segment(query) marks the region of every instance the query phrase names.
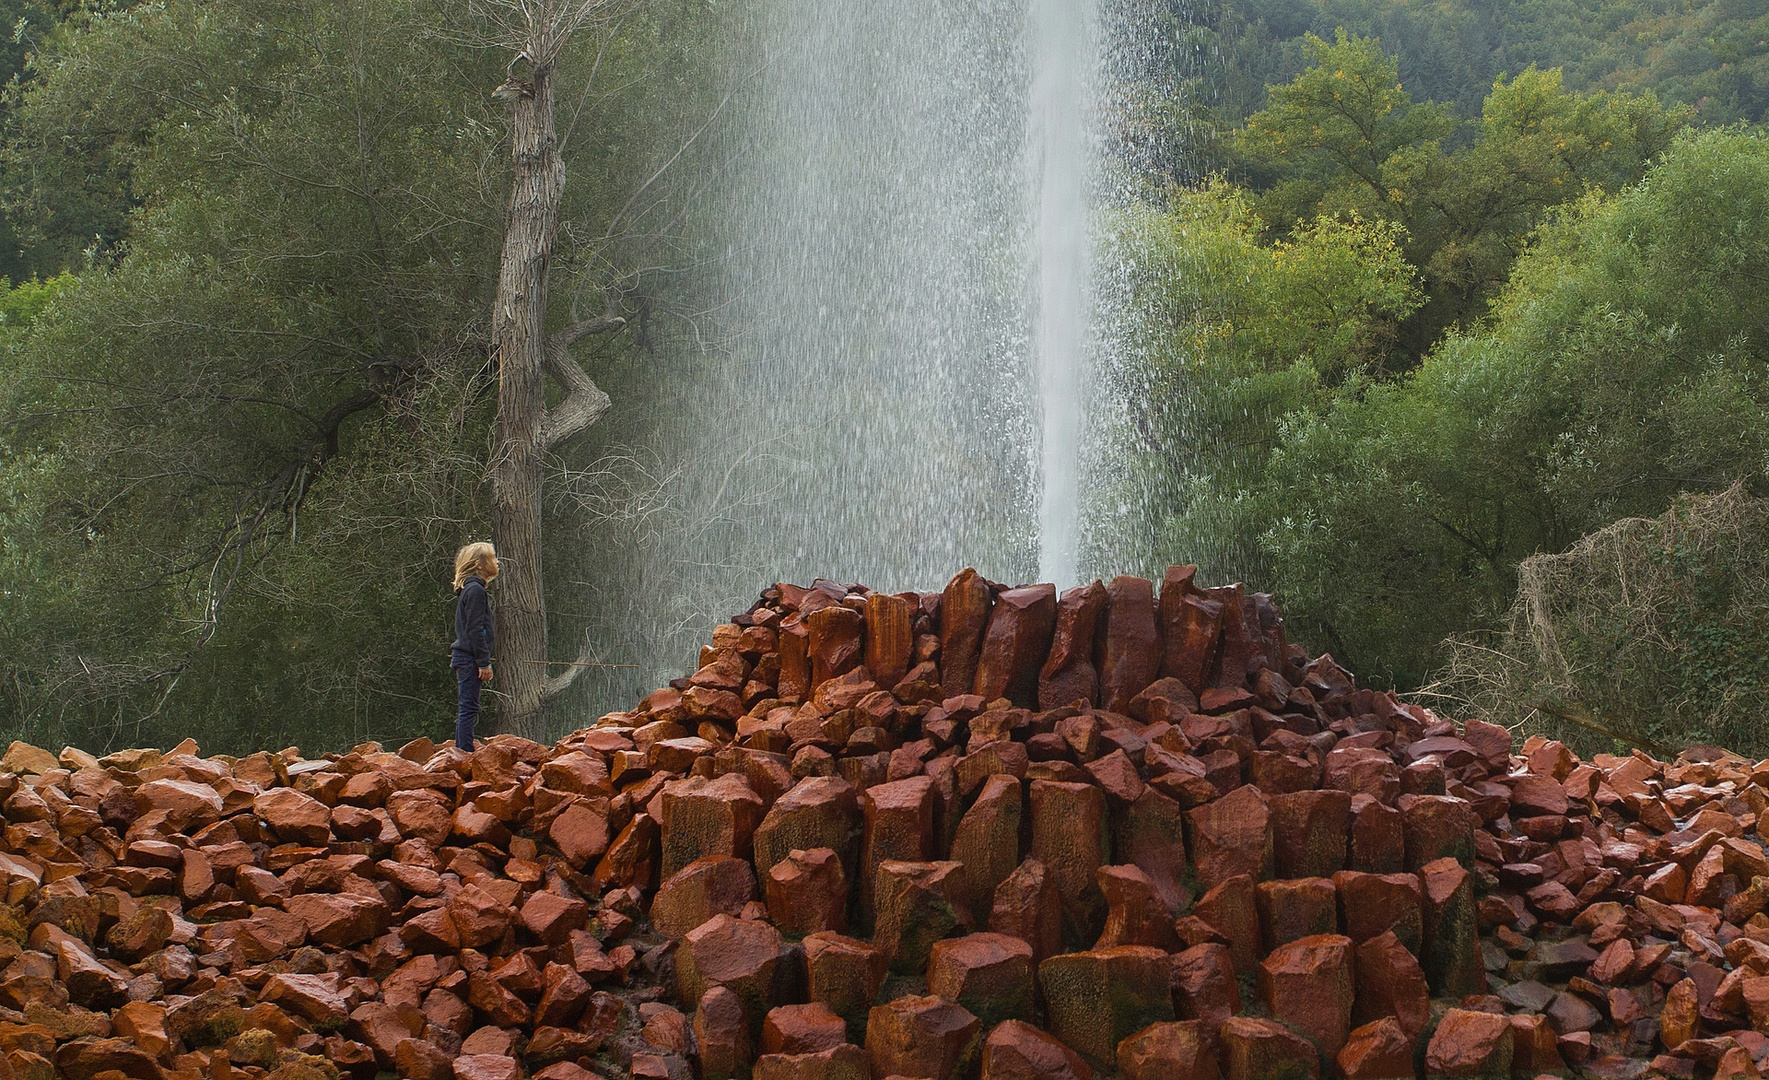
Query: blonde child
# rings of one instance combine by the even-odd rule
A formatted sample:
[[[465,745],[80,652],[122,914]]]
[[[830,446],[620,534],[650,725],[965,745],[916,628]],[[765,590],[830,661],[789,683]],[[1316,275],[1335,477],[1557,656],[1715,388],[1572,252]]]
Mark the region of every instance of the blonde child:
[[[475,726],[480,707],[482,685],[493,678],[491,657],[495,641],[495,626],[486,587],[499,573],[498,559],[490,542],[475,542],[462,547],[455,556],[454,587],[458,597],[455,616],[456,637],[451,649],[451,665],[457,677],[459,705],[456,732],[456,745],[461,751],[473,752]]]

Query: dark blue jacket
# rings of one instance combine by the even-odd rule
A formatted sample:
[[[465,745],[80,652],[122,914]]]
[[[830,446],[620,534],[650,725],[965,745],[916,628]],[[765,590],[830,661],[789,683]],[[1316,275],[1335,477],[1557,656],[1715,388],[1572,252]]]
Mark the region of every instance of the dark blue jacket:
[[[478,577],[470,576],[464,582],[458,597],[455,619],[456,639],[452,645],[453,661],[461,665],[470,657],[478,668],[490,667],[495,638],[495,623],[484,584]]]

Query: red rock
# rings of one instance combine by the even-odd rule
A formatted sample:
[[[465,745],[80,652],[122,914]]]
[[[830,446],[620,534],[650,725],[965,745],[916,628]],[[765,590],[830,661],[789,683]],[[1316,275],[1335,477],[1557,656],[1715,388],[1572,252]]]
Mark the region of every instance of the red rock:
[[[395,1068],[399,1076],[407,1080],[453,1080],[452,1057],[431,1042],[409,1037],[400,1043],[395,1053]]]
[[[582,869],[607,850],[610,837],[608,800],[594,797],[577,798],[566,809],[553,819],[548,828],[548,836],[573,868]]]
[[[923,971],[934,943],[957,931],[967,929],[973,924],[961,894],[964,884],[961,865],[952,861],[922,862],[887,860],[879,865],[876,879],[874,944],[884,953],[892,970],[907,974]]]
[[[746,860],[752,856],[753,836],[766,811],[761,798],[740,774],[729,773],[710,780],[694,777],[665,785],[663,793],[662,849],[661,873],[666,879],[696,859],[713,855],[724,855]]]
[[[454,1058],[452,1063],[455,1080],[520,1080],[521,1070],[515,1058],[503,1055],[487,1054],[468,1055],[464,1054]]]
[[[449,899],[447,909],[463,947],[482,948],[500,940],[514,921],[514,912],[494,895],[475,884],[468,884]]]
[[[1414,1037],[1408,1035],[1394,1017],[1386,1017],[1353,1029],[1336,1057],[1338,1067],[1345,1080],[1411,1080],[1414,1076],[1413,1059]]]
[[[1013,1020],[996,1026],[985,1041],[982,1058],[982,1080],[1091,1080],[1092,1071],[1080,1057],[1058,1040],[1029,1023]]]
[[[1186,843],[1195,864],[1199,881],[1207,889],[1235,876],[1246,875],[1258,881],[1272,876],[1273,844],[1266,798],[1255,788],[1244,785],[1215,801],[1186,811]]]
[[[1113,813],[1113,852],[1120,861],[1134,865],[1146,874],[1171,915],[1176,917],[1192,898],[1186,884],[1188,865],[1183,844],[1184,810],[1177,801],[1151,787],[1145,789],[1131,805]]]
[[[1223,604],[1198,593],[1194,584],[1196,566],[1170,567],[1163,579],[1160,600],[1160,614],[1163,648],[1159,675],[1181,679],[1195,694],[1200,693],[1215,680],[1220,657]]]
[[[875,1007],[869,1013],[866,1032],[866,1052],[874,1076],[883,1077],[898,1076],[927,1078],[931,1080],[961,1080],[978,1052],[980,1027],[978,1019],[960,1006],[937,997],[906,996]]]
[[[1080,701],[1092,705],[1098,701],[1098,673],[1093,660],[1096,624],[1106,605],[1105,585],[1097,581],[1065,591],[1058,600],[1052,644],[1039,674],[1038,708],[1050,709]]]
[[[1514,1015],[1508,1018],[1512,1030],[1513,1044],[1512,1068],[1514,1072],[1532,1076],[1562,1072],[1566,1068],[1557,1048],[1556,1035],[1545,1016],[1538,1015]]]
[[[811,613],[803,619],[808,634],[807,647],[811,670],[810,690],[814,693],[825,681],[844,675],[860,666],[863,658],[862,640],[864,628],[864,618],[859,612],[836,604]]]
[[[1672,986],[1666,995],[1665,1002],[1660,1014],[1661,1038],[1665,1047],[1673,1051],[1699,1033],[1699,997],[1694,979],[1686,978]]]
[[[715,986],[706,990],[700,997],[693,1022],[693,1029],[703,1080],[730,1080],[749,1068],[752,1057],[748,1023],[742,1003],[732,991],[722,986]]]
[[[1404,830],[1400,811],[1367,794],[1353,795],[1349,869],[1371,873],[1394,873],[1404,869]]]
[[[912,623],[914,605],[909,599],[882,593],[873,593],[867,597],[864,612],[865,636],[863,657],[865,666],[877,682],[884,686],[893,686],[902,679],[909,669],[914,646]]]
[[[1006,1020],[1024,1020],[1033,1017],[1033,959],[1031,947],[1018,938],[984,931],[940,941],[933,945],[925,972],[928,992],[955,1001],[977,1016],[986,1029]]]
[[[784,860],[777,862],[769,872],[766,887],[769,918],[786,934],[797,936],[824,931],[843,932],[847,927],[846,912],[848,893],[846,878],[840,861],[835,852],[826,847],[808,851],[794,851]]]
[[[122,1005],[113,1015],[112,1019],[115,1035],[128,1039],[141,1049],[157,1059],[166,1060],[170,1058],[173,1043],[165,1025],[166,1007],[152,1002],[132,1000]]]
[[[1039,670],[1050,649],[1056,618],[1056,591],[1054,585],[1042,584],[1005,590],[997,596],[983,639],[972,691],[988,701],[1006,697],[1019,707],[1031,708],[1037,705],[1037,685]]]
[[[208,784],[169,779],[157,779],[143,784],[135,790],[135,797],[145,809],[164,811],[174,828],[192,834],[222,817],[224,806],[221,796]]]
[[[552,963],[547,965],[543,975],[543,990],[535,1010],[535,1022],[537,1026],[564,1027],[575,1023],[589,1003],[593,994],[591,986],[578,972],[563,964]]]
[[[467,1001],[492,1023],[502,1027],[526,1026],[532,1023],[532,1012],[524,1001],[487,972],[474,972],[469,975]]]
[[[1092,785],[1036,780],[1030,783],[1031,857],[1042,864],[1054,884],[1061,903],[1064,941],[1073,946],[1090,944],[1099,937],[1106,915],[1106,903],[1096,877],[1098,869],[1107,863],[1110,842],[1105,802],[1100,790]]]
[[[868,1060],[865,1052],[855,1045],[845,1044],[838,1047],[813,1054],[797,1055],[764,1055],[756,1060],[752,1080],[869,1080]]]
[[[1510,1074],[1513,1048],[1510,1024],[1505,1016],[1456,1008],[1447,1011],[1430,1040],[1426,1053],[1426,1069],[1429,1076],[1462,1077],[1504,1077]]]
[[[1214,928],[1228,945],[1236,971],[1252,974],[1264,952],[1257,909],[1256,889],[1251,877],[1243,874],[1227,879],[1207,891],[1192,908],[1192,916]]]
[[[1473,833],[1479,825],[1478,817],[1466,801],[1450,796],[1404,796],[1399,805],[1402,816],[1407,869],[1417,870],[1428,864],[1444,858],[1452,858],[1466,867],[1474,864]]]
[[[1038,964],[1038,980],[1046,1003],[1049,1031],[1096,1067],[1109,1070],[1115,1062],[1117,1043],[1152,1023],[1175,1020],[1171,990],[1172,957],[1158,949],[1136,946],[1121,947],[1054,956]]]
[[[1157,678],[1162,656],[1158,627],[1156,623],[1153,586],[1147,579],[1119,575],[1106,588],[1108,599],[1096,654],[1100,685],[1099,700],[1102,708],[1128,716],[1131,700]]]
[[[1443,858],[1423,865],[1419,871],[1423,894],[1423,931],[1424,945],[1421,965],[1435,994],[1457,997],[1485,991],[1485,977],[1478,936],[1478,911],[1474,898],[1472,877],[1452,858]]]
[[[1332,877],[1337,892],[1340,917],[1345,934],[1358,944],[1391,929],[1407,949],[1416,953],[1423,947],[1422,889],[1417,874],[1370,874],[1353,871],[1342,871]]]
[[[339,987],[337,975],[280,974],[270,977],[260,995],[260,1000],[279,1004],[317,1025],[340,1026],[348,1017],[349,1011],[346,1000]]]
[[[1256,902],[1262,942],[1269,949],[1313,935],[1335,933],[1338,928],[1336,894],[1333,882],[1324,878],[1301,878],[1261,883],[1256,887]]]
[[[1310,1036],[1328,1057],[1333,1057],[1344,1044],[1351,1025],[1354,997],[1352,942],[1341,935],[1325,934],[1306,937],[1277,947],[1261,964],[1259,974],[1260,994],[1272,1016]]]
[[[1280,1024],[1266,1019],[1236,1016],[1225,1021],[1220,1027],[1222,1076],[1227,1080],[1272,1080],[1276,1078],[1318,1078],[1320,1074],[1319,1053],[1311,1042]]]
[[[55,1071],[69,1080],[112,1080],[119,1075],[137,1080],[159,1080],[163,1073],[152,1057],[126,1039],[82,1037],[62,1044],[54,1053]]]
[[[1148,945],[1170,952],[1179,947],[1171,912],[1148,876],[1135,866],[1107,866],[1097,870],[1097,880],[1109,908],[1104,930],[1093,948],[1100,949],[1121,945]]]
[[[1117,1048],[1116,1066],[1126,1080],[1217,1080],[1219,1073],[1214,1049],[1213,1028],[1206,1029],[1206,1025],[1196,1019],[1152,1024],[1120,1042]]]
[[[832,849],[842,857],[845,868],[851,868],[857,855],[861,820],[858,798],[852,785],[838,776],[804,778],[776,800],[754,833],[753,844],[756,872],[764,878],[773,865],[795,850]]]
[[[934,856],[934,817],[936,796],[933,780],[925,775],[868,787],[863,794],[863,827],[859,881],[861,909],[866,920],[870,921],[873,908],[874,883],[879,864],[887,860],[924,861]]]
[[[779,1054],[807,1054],[832,1049],[847,1042],[845,1022],[821,1003],[779,1006],[769,1011],[763,1024],[761,1044],[764,1053]]]
[[[287,842],[318,845],[327,843],[331,837],[329,808],[320,801],[291,788],[275,788],[256,797],[253,802],[253,812],[274,831],[277,837]]]
[[[975,682],[984,632],[988,622],[993,600],[989,584],[973,569],[967,568],[951,580],[945,588],[940,609],[940,663],[943,685],[948,695],[971,693]]]
[[[588,904],[576,897],[564,897],[544,890],[535,893],[523,904],[519,915],[522,925],[539,940],[550,945],[561,944],[568,940],[571,931],[583,929],[588,917]]]
[[[887,975],[887,963],[882,952],[871,945],[833,933],[818,933],[806,937],[803,944],[806,962],[806,990],[810,1000],[824,1004],[848,1023],[851,1036],[858,1034]]]
[[[963,868],[965,900],[974,916],[982,918],[991,910],[996,890],[1018,865],[1022,804],[1021,783],[1012,777],[996,775],[984,782],[981,792],[959,823],[953,839],[951,855]]]
[[[775,972],[783,943],[779,932],[769,924],[719,914],[685,935],[677,952],[676,974],[679,1001],[697,1001],[707,988],[724,985],[738,995],[750,1017],[764,1016],[769,1006]]]
[[[1268,799],[1275,871],[1279,878],[1330,877],[1345,867],[1351,823],[1351,795],[1347,792],[1328,790],[1312,790],[1274,795]]]
[[[1145,789],[1136,767],[1122,749],[1117,749],[1102,757],[1087,763],[1084,767],[1107,797],[1112,808],[1120,811],[1136,801]]]
[[[757,894],[754,873],[748,861],[728,855],[712,855],[692,861],[662,883],[652,901],[649,917],[659,932],[672,937],[681,937],[719,913],[738,917],[746,904],[755,899]]]
[[[403,1042],[413,1038],[424,1022],[423,1015],[413,1010],[404,1012],[384,1003],[372,1001],[358,1006],[350,1015],[348,1031],[353,1038],[371,1047],[381,1068],[391,1070],[394,1066],[398,1047]]]
[[[1324,762],[1323,787],[1346,791],[1354,795],[1367,795],[1384,804],[1391,804],[1399,792],[1399,771],[1387,753],[1366,747],[1337,747],[1326,755]]]
[[[320,895],[306,894],[287,898],[283,903],[285,910],[303,920],[307,925],[309,939],[320,943],[347,948],[358,945],[385,932],[390,924],[391,912],[382,897],[357,894]]]
[[[1054,878],[1039,860],[1028,858],[996,889],[988,921],[988,930],[1020,938],[1032,948],[1035,963],[1062,951],[1062,912]]]
[[[1568,810],[1568,800],[1565,790],[1560,781],[1551,776],[1525,774],[1515,778],[1511,784],[1511,817],[1516,818],[1542,815],[1564,817]]]
[[[1355,968],[1357,991],[1353,1014],[1354,1023],[1367,1024],[1387,1015],[1395,1017],[1409,1036],[1417,1036],[1430,1019],[1429,991],[1423,968],[1391,930],[1357,945]]]
[[[1234,966],[1227,947],[1221,944],[1205,943],[1188,948],[1173,958],[1172,988],[1176,1011],[1182,1019],[1199,1021],[1206,1033],[1215,1032],[1223,1021],[1241,1011],[1243,1005]]]

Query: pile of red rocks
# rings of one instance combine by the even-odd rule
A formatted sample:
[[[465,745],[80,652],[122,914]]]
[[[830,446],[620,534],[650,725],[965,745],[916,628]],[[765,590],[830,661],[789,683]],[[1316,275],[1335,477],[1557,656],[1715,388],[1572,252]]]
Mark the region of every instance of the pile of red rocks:
[[[467,757],[420,740],[393,753],[372,744],[310,762],[294,752],[201,758],[194,745],[95,757],[14,743],[0,760],[0,1080],[196,1077],[639,1078],[796,1080],[1336,1077],[1758,1077],[1769,1041],[1769,861],[1757,836],[1769,767],[1701,748],[1665,764],[1639,754],[1580,762],[1566,747],[1471,720],[1463,727],[1354,683],[1340,666],[1290,645],[1268,596],[1197,587],[1190,567],[1163,579],[1003,589],[966,570],[939,593],[887,595],[828,582],[776,588],[715,634],[696,672],[550,747],[501,735]]]

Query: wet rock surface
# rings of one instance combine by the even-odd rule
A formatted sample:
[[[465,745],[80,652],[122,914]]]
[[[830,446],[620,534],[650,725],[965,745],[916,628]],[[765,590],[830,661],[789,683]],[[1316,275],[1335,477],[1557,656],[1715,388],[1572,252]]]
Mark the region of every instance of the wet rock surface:
[[[1565,747],[1362,690],[1339,665],[1288,643],[1270,599],[1235,587],[1202,589],[1182,566],[1155,583],[1127,577],[1070,590],[1002,587],[968,570],[940,592],[889,595],[831,582],[777,586],[712,636],[696,671],[550,746],[498,735],[469,757],[422,739],[393,751],[372,743],[310,761],[294,751],[205,758],[194,744],[97,756],[12,743],[0,763],[0,1078],[596,1078],[1179,1077],[1750,1077],[1769,1067],[1769,862],[1757,826],[1769,802],[1769,766],[1706,747],[1660,762],[1640,753],[1581,761]]]

